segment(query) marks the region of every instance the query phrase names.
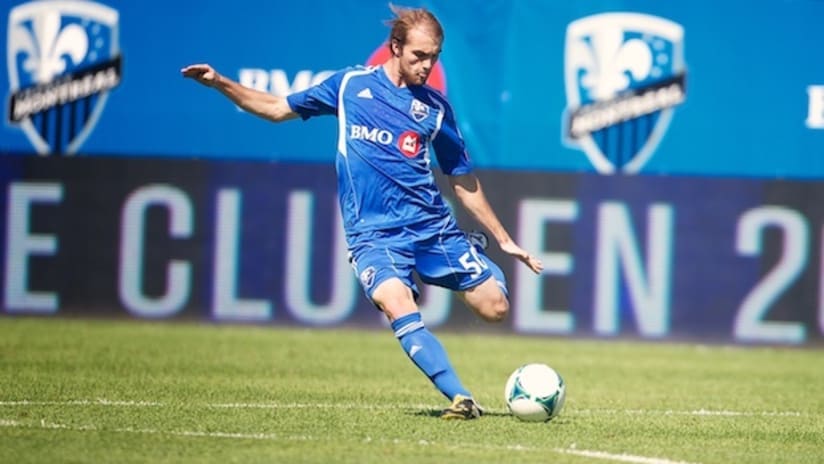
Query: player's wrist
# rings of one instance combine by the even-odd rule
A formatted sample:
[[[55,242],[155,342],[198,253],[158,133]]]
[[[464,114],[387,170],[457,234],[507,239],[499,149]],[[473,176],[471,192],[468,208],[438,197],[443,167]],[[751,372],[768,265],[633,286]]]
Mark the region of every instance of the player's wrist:
[[[503,249],[510,246],[515,245],[515,244],[511,237],[507,234],[508,235],[500,236],[495,236],[495,238],[498,243],[499,247]]]
[[[223,81],[223,76],[219,73],[216,71],[214,71],[214,76],[209,85],[212,87],[218,88],[222,83]]]

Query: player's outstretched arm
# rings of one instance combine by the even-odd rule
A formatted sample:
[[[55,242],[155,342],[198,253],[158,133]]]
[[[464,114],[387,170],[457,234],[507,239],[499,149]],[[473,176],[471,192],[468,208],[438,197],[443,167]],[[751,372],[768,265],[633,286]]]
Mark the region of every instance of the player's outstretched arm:
[[[472,173],[458,176],[449,176],[450,183],[460,203],[475,219],[489,231],[499,244],[501,250],[521,261],[536,273],[540,273],[543,268],[543,263],[516,244],[506,230],[489,204],[481,186],[480,180]]]
[[[220,74],[208,64],[193,64],[180,69],[183,77],[190,78],[206,86],[215,88],[225,95],[237,105],[246,111],[273,122],[279,122],[296,118],[298,114],[292,111],[284,97],[278,96],[248,88]]]

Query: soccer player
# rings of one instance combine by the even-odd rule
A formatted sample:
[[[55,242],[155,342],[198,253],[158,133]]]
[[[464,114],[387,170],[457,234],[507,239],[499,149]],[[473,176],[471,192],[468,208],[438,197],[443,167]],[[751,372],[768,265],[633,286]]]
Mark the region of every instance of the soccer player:
[[[486,236],[462,232],[437,187],[430,166],[430,148],[434,149],[441,171],[447,175],[458,202],[495,238],[501,250],[525,263],[533,272],[540,273],[544,265],[515,243],[490,206],[468,156],[452,110],[445,97],[425,83],[440,54],[443,40],[443,28],[431,11],[390,6],[395,17],[388,22],[390,57],[382,66],[349,68],[339,71],[320,84],[285,97],[249,89],[215,71],[209,64],[194,64],[181,69],[182,75],[214,88],[248,112],[274,122],[324,115],[336,115],[339,122],[336,163],[339,200],[352,265],[368,298],[387,316],[395,335],[409,358],[452,403],[440,416],[446,419],[475,419],[483,412],[460,380],[439,340],[425,327],[416,303],[419,291],[413,279],[414,271],[423,282],[454,290],[470,309],[487,322],[501,321],[509,311],[507,285],[501,269],[484,255]]]

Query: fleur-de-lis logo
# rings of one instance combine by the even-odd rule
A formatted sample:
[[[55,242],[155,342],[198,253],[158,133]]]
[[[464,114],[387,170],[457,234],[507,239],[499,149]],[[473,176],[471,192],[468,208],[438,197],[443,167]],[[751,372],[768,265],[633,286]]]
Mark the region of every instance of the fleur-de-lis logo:
[[[8,121],[19,126],[39,153],[74,154],[88,136],[98,120],[110,91],[119,84],[121,75],[121,60],[117,41],[119,16],[116,10],[90,1],[68,0],[40,0],[16,6],[9,12],[7,49],[10,90]]]
[[[647,43],[639,39],[623,40],[623,32],[620,28],[610,25],[594,32],[588,40],[577,41],[571,44],[571,64],[581,70],[582,74],[580,81],[581,86],[587,90],[588,100],[607,100],[613,98],[616,94],[629,88],[632,80],[639,81],[643,80],[649,76],[652,65],[652,54]]]
[[[40,84],[49,82],[56,76],[62,74],[67,70],[67,59],[75,66],[79,65],[86,56],[88,49],[88,37],[84,29],[76,24],[71,24],[60,30],[60,21],[61,15],[56,11],[46,11],[31,19],[31,30],[22,24],[15,25],[11,31],[11,41],[18,44],[17,53],[23,53],[26,57],[22,64],[23,69],[34,77],[34,81]]]
[[[632,13],[607,13],[579,19],[568,26],[565,55],[565,83],[568,107],[564,115],[564,143],[583,150],[599,173],[610,173],[620,170],[626,172],[637,172],[651,156],[664,134],[672,116],[672,108],[684,101],[683,29],[680,25],[658,17]]]

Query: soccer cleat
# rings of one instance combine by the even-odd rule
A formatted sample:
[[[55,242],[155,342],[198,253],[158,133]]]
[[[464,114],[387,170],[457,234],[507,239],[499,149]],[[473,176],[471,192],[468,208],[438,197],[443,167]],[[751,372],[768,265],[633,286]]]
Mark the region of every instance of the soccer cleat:
[[[471,244],[476,247],[479,251],[483,251],[487,249],[489,245],[489,240],[487,236],[483,231],[473,230],[465,233],[465,235]]]
[[[479,418],[483,413],[482,408],[477,404],[473,398],[457,394],[453,400],[452,404],[441,413],[441,418],[447,420],[469,420]]]

